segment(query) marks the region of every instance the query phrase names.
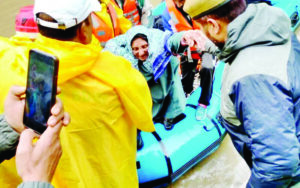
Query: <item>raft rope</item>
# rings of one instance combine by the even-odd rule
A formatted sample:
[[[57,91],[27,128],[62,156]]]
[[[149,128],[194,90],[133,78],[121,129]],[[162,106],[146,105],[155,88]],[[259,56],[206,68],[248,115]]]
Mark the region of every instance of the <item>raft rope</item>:
[[[164,144],[161,140],[162,140],[161,138],[156,131],[152,132],[153,135],[159,143],[165,158],[168,169],[168,180],[170,184],[172,182],[171,175],[173,173],[173,169],[172,166],[171,161],[167,152],[166,148]]]

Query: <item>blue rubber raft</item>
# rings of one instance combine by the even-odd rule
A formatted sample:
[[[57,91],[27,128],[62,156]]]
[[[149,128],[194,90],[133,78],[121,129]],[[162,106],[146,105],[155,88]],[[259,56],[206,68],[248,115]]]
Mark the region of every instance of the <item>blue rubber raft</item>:
[[[217,120],[216,117],[220,109],[220,94],[221,80],[224,67],[224,63],[221,62],[216,66],[213,87],[213,92],[210,104],[207,109],[207,118],[199,122],[195,118],[195,113],[199,98],[201,94],[201,87],[194,91],[188,99],[184,113],[186,114],[186,118],[177,123],[172,130],[165,130],[164,126],[159,123],[155,124],[156,132],[151,133],[141,132],[144,145],[137,153],[137,167],[140,187],[163,187],[175,181],[192,167],[211,154],[218,148],[225,135],[225,130]]]

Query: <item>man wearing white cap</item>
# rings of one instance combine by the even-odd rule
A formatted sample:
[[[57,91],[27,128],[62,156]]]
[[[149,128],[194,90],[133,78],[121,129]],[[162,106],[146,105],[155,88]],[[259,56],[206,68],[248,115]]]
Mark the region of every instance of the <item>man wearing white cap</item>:
[[[63,153],[51,183],[56,187],[88,188],[99,187],[138,187],[138,181],[136,167],[136,129],[150,132],[154,130],[151,111],[152,107],[151,95],[145,79],[138,71],[131,67],[131,63],[119,56],[115,56],[109,52],[101,52],[100,44],[92,35],[92,27],[91,12],[99,10],[100,6],[97,0],[35,0],[34,11],[40,34],[34,42],[28,46],[27,53],[30,48],[36,48],[54,55],[58,57],[59,61],[58,84],[62,90],[60,97],[64,102],[64,106],[73,118],[71,124],[63,129],[60,135]],[[1,85],[2,93],[6,93],[11,84],[25,84],[28,55],[20,51],[15,50],[13,56],[5,62],[0,62],[0,74],[2,78]],[[0,166],[0,178],[1,186],[13,187],[21,181],[17,177],[16,172],[12,172],[13,164],[9,161]],[[0,93],[0,107],[5,97]]]
[[[203,27],[205,33],[219,48],[218,57],[226,63],[222,80],[220,119],[221,123],[225,126],[231,137],[236,148],[243,157],[251,169],[251,176],[246,187],[289,187],[300,181],[300,161],[299,157],[300,149],[300,44],[295,35],[290,32],[290,21],[286,14],[281,10],[263,3],[245,5],[245,0],[187,0],[184,6],[184,10]]]

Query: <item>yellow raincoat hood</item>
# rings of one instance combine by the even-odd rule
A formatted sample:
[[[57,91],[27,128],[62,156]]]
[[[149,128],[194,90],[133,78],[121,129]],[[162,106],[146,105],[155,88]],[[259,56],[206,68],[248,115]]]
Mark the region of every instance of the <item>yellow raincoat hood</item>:
[[[83,44],[76,42],[64,42],[52,39],[47,38],[40,35],[37,39],[34,47],[54,55],[58,57],[59,61],[64,63],[59,63],[58,85],[65,82],[70,79],[89,71],[94,64],[98,57],[102,48],[101,47],[97,39],[93,38],[91,44],[86,45],[82,49]],[[77,56],[80,55],[80,58]],[[51,46],[51,48],[48,47]]]
[[[25,84],[26,79],[28,48],[36,48],[52,54],[59,58],[59,67],[58,84],[63,92],[59,96],[63,101],[65,110],[71,114],[72,123],[63,129],[60,136],[62,145],[63,153],[52,182],[56,188],[76,187],[80,188],[109,187],[138,187],[138,183],[136,167],[136,128],[150,132],[154,131],[151,112],[152,102],[147,82],[141,74],[131,66],[130,62],[121,57],[115,56],[108,52],[100,52],[101,48],[96,39],[90,45],[84,45],[74,42],[63,42],[39,36],[37,40],[26,47],[17,47],[7,40],[0,39],[0,54],[6,54],[0,57],[0,74],[3,78],[1,82],[0,109],[3,113],[3,102],[9,88],[13,84]],[[21,181],[15,170],[14,159],[0,164],[0,184],[2,188],[9,187],[16,187]]]

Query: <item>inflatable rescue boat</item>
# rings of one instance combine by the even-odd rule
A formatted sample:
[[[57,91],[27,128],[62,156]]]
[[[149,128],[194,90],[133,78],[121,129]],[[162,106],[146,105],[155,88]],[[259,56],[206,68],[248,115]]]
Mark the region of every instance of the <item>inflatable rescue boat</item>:
[[[193,92],[187,100],[187,104],[184,112],[186,117],[175,125],[173,129],[167,131],[161,123],[155,124],[156,132],[151,133],[141,132],[144,145],[137,153],[137,167],[140,187],[162,187],[166,186],[170,183],[175,181],[187,171],[216,150],[219,146],[225,135],[225,130],[218,121],[216,117],[220,109],[220,94],[221,80],[224,67],[224,63],[220,62],[216,67],[214,76],[213,93],[207,111],[207,115],[205,119],[201,121],[197,121],[195,118],[196,109],[201,92],[201,88],[200,87]]]

